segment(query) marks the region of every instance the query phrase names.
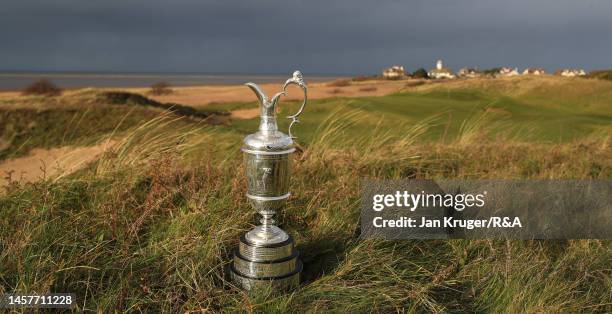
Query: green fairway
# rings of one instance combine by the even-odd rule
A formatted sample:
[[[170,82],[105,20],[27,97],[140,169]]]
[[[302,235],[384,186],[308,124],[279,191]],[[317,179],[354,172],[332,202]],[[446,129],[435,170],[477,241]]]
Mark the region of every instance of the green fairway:
[[[446,90],[418,91],[408,91],[381,97],[345,98],[337,98],[309,101],[308,114],[301,119],[302,124],[296,128],[307,144],[314,131],[330,113],[339,110],[360,112],[359,118],[347,131],[354,136],[364,136],[373,126],[394,132],[401,132],[410,129],[414,124],[427,123],[429,129],[424,139],[435,141],[452,141],[462,134],[466,126],[494,137],[500,134],[511,139],[554,143],[569,141],[591,136],[596,137],[608,137],[612,129],[612,83],[592,93],[586,94],[569,94],[563,89],[571,85],[566,86],[532,90],[528,93],[516,96],[505,95],[497,90],[479,91],[472,88],[458,88]],[[258,126],[258,118],[253,119],[233,121],[231,126],[245,134]],[[281,103],[279,117],[286,116],[297,110],[299,102]],[[256,108],[256,103],[228,105],[232,109]],[[279,118],[282,128],[287,126],[285,119]],[[212,108],[228,108],[227,105],[216,105]],[[466,125],[477,121],[479,125]]]

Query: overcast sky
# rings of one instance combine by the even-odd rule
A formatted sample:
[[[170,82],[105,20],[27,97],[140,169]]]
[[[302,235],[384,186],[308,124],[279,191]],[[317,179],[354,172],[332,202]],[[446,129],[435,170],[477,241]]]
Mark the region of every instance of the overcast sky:
[[[99,0],[17,0],[4,2],[0,7],[0,71],[79,71],[140,72],[285,73],[297,68],[311,74],[374,74],[387,65],[401,64],[411,71],[418,67],[432,68],[436,59],[442,58],[449,67],[475,66],[482,69],[497,66],[542,66],[551,71],[561,67],[582,67],[586,69],[612,68],[612,0],[415,0],[411,1],[363,0],[332,1],[322,0],[247,1],[243,0]]]

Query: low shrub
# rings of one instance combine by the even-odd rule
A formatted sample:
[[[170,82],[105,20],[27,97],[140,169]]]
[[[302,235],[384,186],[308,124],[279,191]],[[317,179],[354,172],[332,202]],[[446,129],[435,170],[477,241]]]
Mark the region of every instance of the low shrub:
[[[170,87],[170,85],[166,82],[159,82],[157,83],[152,85],[149,94],[156,95],[164,95],[173,93],[173,91]]]
[[[415,78],[425,79],[429,78],[428,75],[427,71],[423,68],[419,68],[412,73],[412,77]]]
[[[483,75],[490,76],[494,76],[498,74],[501,70],[501,68],[499,67],[494,67],[496,68],[487,69],[483,71],[482,70]]]
[[[48,79],[41,79],[34,82],[25,88],[22,92],[23,95],[35,95],[56,96],[61,95],[62,90]]]

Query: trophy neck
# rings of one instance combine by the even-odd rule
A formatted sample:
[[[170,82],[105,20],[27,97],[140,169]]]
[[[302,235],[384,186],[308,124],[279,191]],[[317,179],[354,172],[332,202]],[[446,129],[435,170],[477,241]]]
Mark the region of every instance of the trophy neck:
[[[267,134],[277,131],[278,131],[278,128],[275,114],[274,110],[274,106],[271,106],[271,108],[266,108],[266,106],[262,106],[262,108],[260,118],[260,124],[259,129],[262,133]]]

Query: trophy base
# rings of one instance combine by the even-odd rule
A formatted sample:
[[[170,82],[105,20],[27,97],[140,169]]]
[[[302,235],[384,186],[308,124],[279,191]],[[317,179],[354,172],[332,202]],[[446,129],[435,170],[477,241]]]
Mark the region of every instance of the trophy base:
[[[234,254],[233,262],[230,267],[231,279],[245,290],[267,289],[282,290],[290,290],[299,286],[300,276],[303,266],[300,260],[298,251],[294,249],[294,243],[291,235],[283,242],[267,245],[255,245],[247,240],[244,234],[240,240],[239,248]]]

